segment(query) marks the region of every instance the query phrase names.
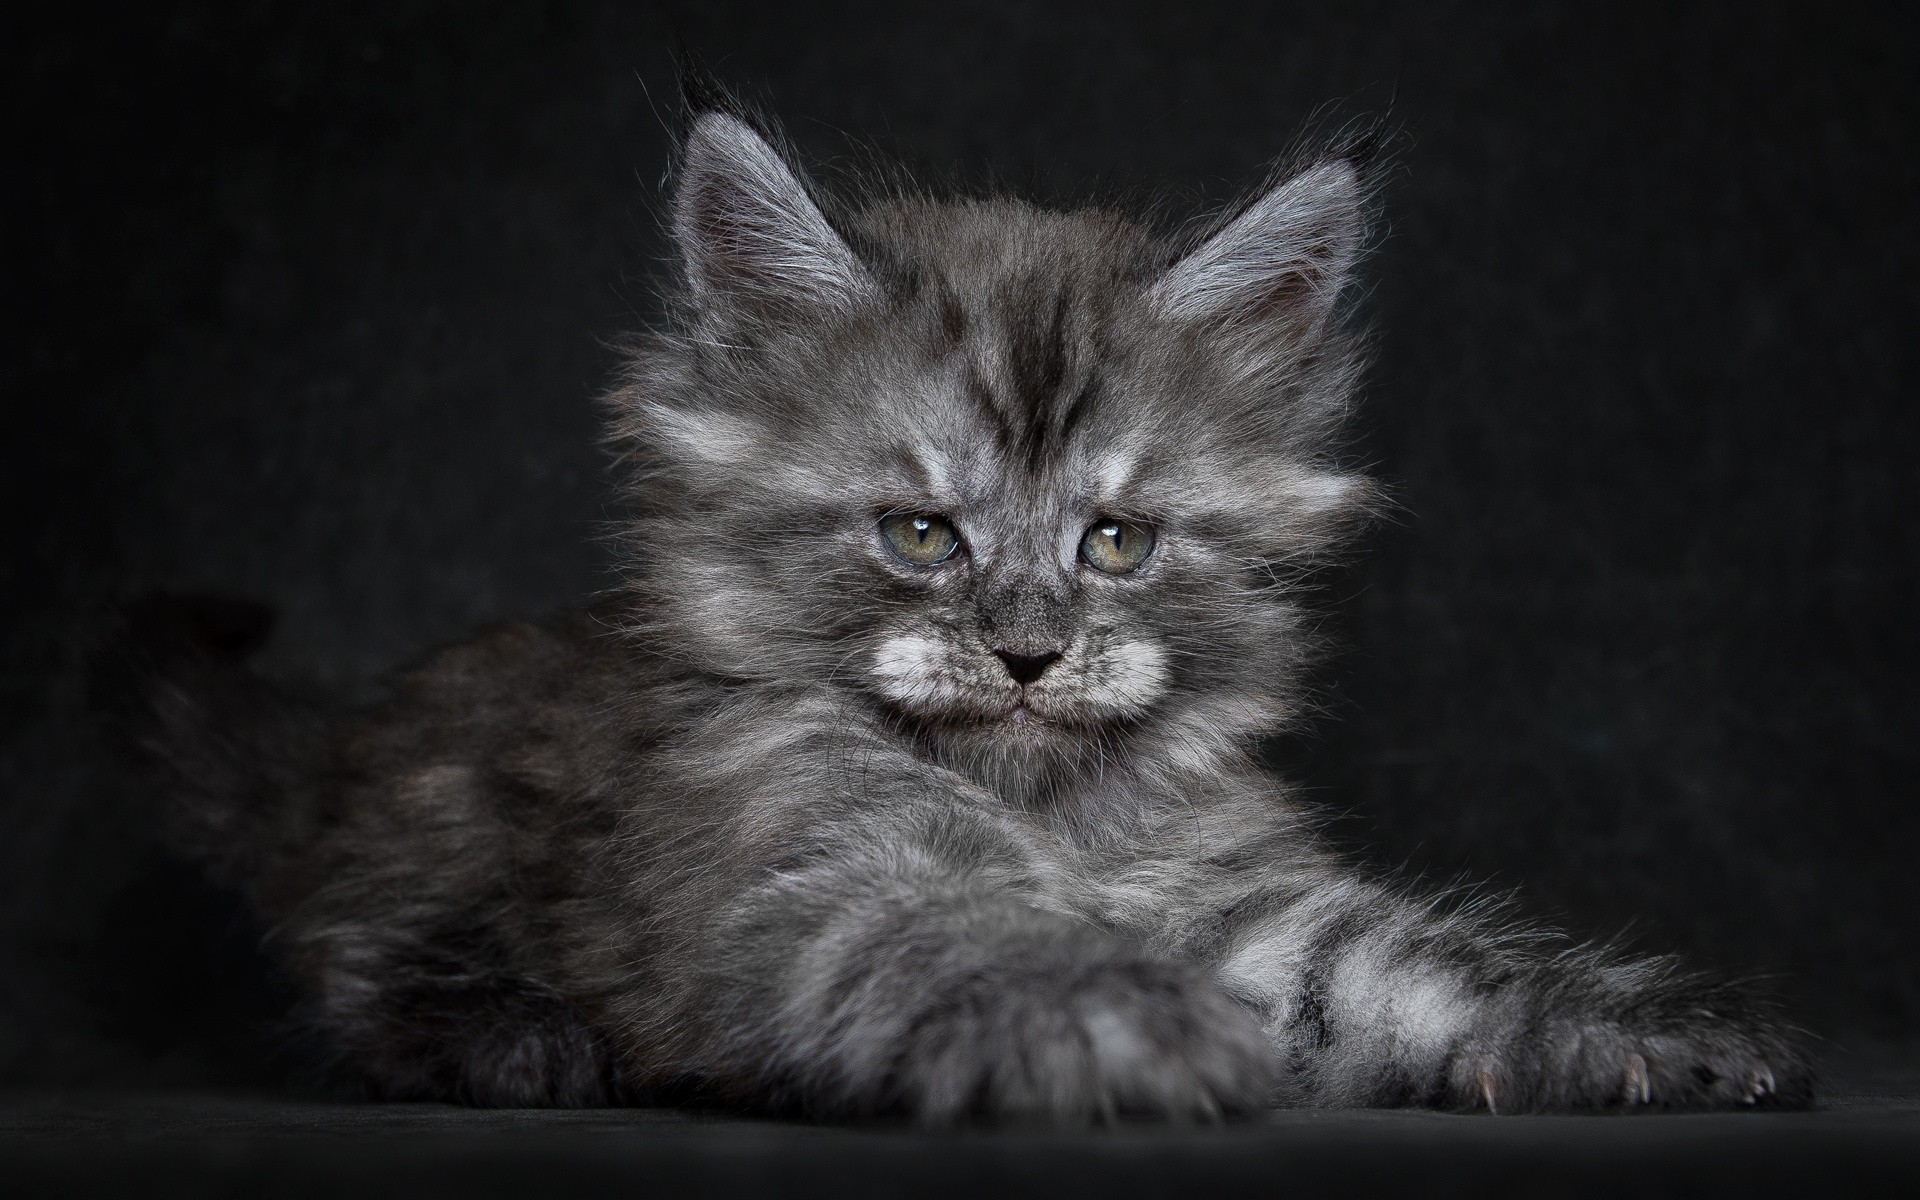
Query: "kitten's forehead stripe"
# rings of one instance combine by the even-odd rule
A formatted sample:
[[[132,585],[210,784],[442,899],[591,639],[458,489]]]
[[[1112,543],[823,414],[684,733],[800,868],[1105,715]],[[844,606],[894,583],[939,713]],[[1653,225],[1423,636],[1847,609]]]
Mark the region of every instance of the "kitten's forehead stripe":
[[[1053,293],[1051,301],[1035,300],[1013,314],[1008,331],[1007,362],[1011,395],[1005,398],[1025,416],[1019,453],[1030,470],[1038,470],[1049,447],[1048,435],[1053,426],[1052,409],[1068,373],[1068,292],[1063,288]]]
[[[1080,385],[1073,391],[1071,399],[1061,411],[1056,436],[1063,443],[1070,439],[1075,430],[1092,408],[1097,395],[1100,379],[1097,367],[1089,367]]]
[[[938,310],[940,329],[949,350],[961,346],[967,335],[969,323],[964,305],[949,287],[942,286],[939,291]]]
[[[965,376],[964,387],[967,395],[986,423],[996,451],[1002,456],[1009,456],[1013,453],[1016,442],[1015,428],[996,396],[984,373],[975,365],[970,365]]]
[[[1029,474],[1038,474],[1061,457],[1072,435],[1092,411],[1099,387],[1098,350],[1088,318],[1075,310],[1090,307],[1088,299],[1063,286],[1044,288],[1025,280],[1022,286],[1005,290],[996,299],[1007,311],[966,322],[977,341],[964,383],[967,396],[986,423],[995,450],[1003,460],[1023,466]]]

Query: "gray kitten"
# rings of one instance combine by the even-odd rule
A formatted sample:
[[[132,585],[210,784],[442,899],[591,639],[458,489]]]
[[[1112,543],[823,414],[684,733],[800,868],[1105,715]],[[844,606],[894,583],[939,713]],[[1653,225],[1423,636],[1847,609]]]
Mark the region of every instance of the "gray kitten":
[[[1574,948],[1473,905],[1451,905],[1366,878],[1323,846],[1287,786],[1259,766],[1256,741],[1294,718],[1306,635],[1299,580],[1367,517],[1375,491],[1331,456],[1361,365],[1336,303],[1365,240],[1367,154],[1350,145],[1299,158],[1266,189],[1198,234],[1169,239],[1111,210],[1050,211],[1008,198],[942,202],[901,190],[843,206],[815,192],[752,119],[723,104],[692,113],[672,202],[681,265],[668,329],[639,338],[610,405],[613,443],[637,504],[622,598],[575,623],[501,630],[399,678],[392,701],[370,714],[315,711],[237,669],[216,612],[150,605],[139,618],[153,671],[144,739],[168,775],[178,841],[252,896],[332,1045],[380,1094],[498,1105],[577,1105],[684,1098],[832,1117],[1209,1118],[1275,1104],[1420,1105],[1499,1111],[1808,1104],[1811,1076],[1788,1028],[1762,999],[1654,961]]]

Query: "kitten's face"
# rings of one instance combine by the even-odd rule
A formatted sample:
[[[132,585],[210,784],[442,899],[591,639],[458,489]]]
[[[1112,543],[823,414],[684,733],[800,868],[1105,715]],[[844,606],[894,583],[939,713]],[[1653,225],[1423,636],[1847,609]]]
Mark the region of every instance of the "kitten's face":
[[[1282,717],[1301,639],[1283,577],[1321,548],[1360,486],[1315,459],[1344,397],[1351,362],[1324,320],[1335,270],[1312,252],[1350,254],[1358,215],[1346,176],[1344,223],[1298,195],[1284,229],[1259,205],[1178,261],[1138,227],[1106,213],[1053,214],[1013,202],[875,205],[832,230],[770,149],[729,118],[705,118],[695,132],[678,219],[695,305],[691,336],[642,358],[622,399],[659,511],[642,525],[653,557],[650,590],[702,665],[736,675],[851,692],[910,726],[950,761],[1018,772],[1075,763],[1087,770],[1150,741],[1162,759],[1194,759]]]
[[[879,522],[884,561],[924,594],[912,612],[877,629],[870,672],[878,692],[902,710],[936,721],[1011,725],[1010,737],[1051,724],[1090,728],[1142,715],[1165,693],[1169,679],[1168,648],[1127,605],[1127,593],[1151,582],[1156,530],[1146,522],[1102,514],[1088,521],[1089,503],[1082,499],[1011,512],[1007,504],[952,504],[967,517],[895,510]],[[997,495],[1035,497],[1050,489],[1034,480],[1007,480]]]
[[[891,470],[881,466],[872,477],[891,485],[877,515],[850,510],[849,523],[868,522],[859,557],[868,574],[865,609],[874,618],[857,655],[865,686],[895,709],[963,739],[1012,745],[1139,720],[1166,696],[1193,641],[1169,626],[1171,596],[1193,574],[1195,547],[1148,485],[1114,421],[1119,381],[1093,377],[1094,347],[1053,347],[1065,369],[1036,396],[1034,383],[1004,371],[1004,330],[983,313],[920,381],[928,417],[889,431]]]

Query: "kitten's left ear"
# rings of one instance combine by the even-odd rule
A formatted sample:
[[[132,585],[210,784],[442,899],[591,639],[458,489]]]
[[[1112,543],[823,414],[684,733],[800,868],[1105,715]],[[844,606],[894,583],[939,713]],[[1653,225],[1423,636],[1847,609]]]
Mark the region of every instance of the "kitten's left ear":
[[[1149,290],[1149,302],[1168,319],[1199,326],[1230,326],[1305,333],[1317,328],[1330,312],[1358,256],[1364,235],[1364,191],[1354,162],[1341,158],[1318,162],[1277,185],[1173,265]]]
[[[697,116],[686,140],[674,204],[674,231],[696,301],[705,306],[732,303],[760,310],[840,308],[851,304],[872,286],[865,267],[827,219],[801,179],[769,142],[737,115],[710,110]]]

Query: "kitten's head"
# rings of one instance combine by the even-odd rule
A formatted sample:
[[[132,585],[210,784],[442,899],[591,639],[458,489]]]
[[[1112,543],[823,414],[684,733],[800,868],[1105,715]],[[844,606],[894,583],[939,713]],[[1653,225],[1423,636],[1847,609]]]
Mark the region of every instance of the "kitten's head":
[[[765,685],[834,689],[906,725],[941,759],[967,772],[1038,783],[1102,763],[1194,768],[1286,717],[1304,638],[1289,584],[1366,508],[1371,488],[1327,458],[1358,368],[1354,343],[1335,320],[1336,299],[1363,241],[1363,186],[1351,156],[1312,157],[1199,235],[1173,241],[1108,210],[1046,211],[1009,198],[942,203],[900,193],[843,208],[817,194],[751,123],[725,112],[705,112],[690,125],[672,213],[684,283],[673,327],[643,341],[614,400],[616,436],[641,497],[635,575],[651,643],[704,671]]]

